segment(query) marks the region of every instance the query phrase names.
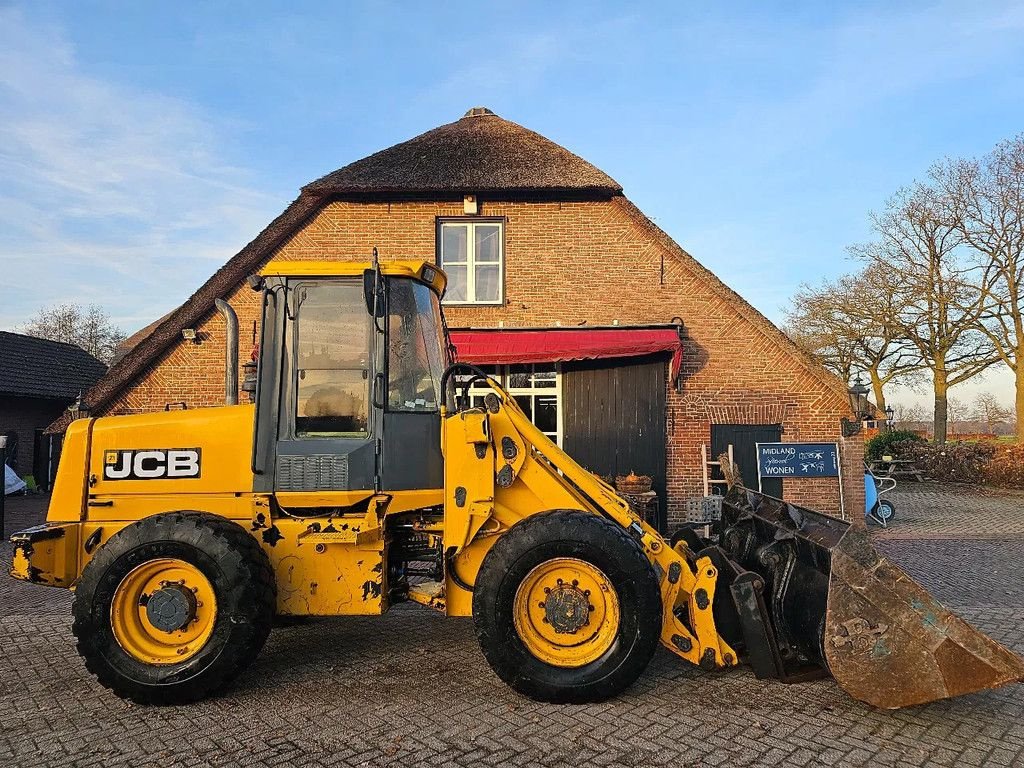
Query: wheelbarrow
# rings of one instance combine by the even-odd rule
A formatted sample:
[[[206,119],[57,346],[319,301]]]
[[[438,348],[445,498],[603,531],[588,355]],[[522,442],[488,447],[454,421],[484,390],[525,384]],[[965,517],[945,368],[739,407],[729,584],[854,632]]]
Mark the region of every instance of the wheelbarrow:
[[[873,523],[882,527],[887,528],[895,513],[895,505],[891,499],[883,498],[883,494],[890,492],[896,488],[897,481],[890,477],[879,477],[874,474],[869,467],[865,464],[865,522],[869,525]]]

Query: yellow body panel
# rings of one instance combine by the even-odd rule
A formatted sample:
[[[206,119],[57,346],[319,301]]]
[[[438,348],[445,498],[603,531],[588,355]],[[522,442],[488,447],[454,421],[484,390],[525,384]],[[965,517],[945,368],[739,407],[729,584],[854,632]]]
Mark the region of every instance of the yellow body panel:
[[[290,615],[370,615],[383,613],[387,607],[383,555],[384,543],[378,529],[369,531],[362,537],[348,531],[322,534],[310,530],[313,520],[275,520],[275,527],[281,538],[272,546],[263,543],[277,577],[278,613]],[[359,527],[365,520],[360,516],[333,518],[333,526]]]
[[[80,419],[72,422],[67,429],[62,446],[61,455],[48,509],[47,520],[51,522],[78,521],[84,519],[86,510],[85,503],[88,487],[88,446],[94,419]]]
[[[157,496],[174,495],[180,497],[176,509],[190,509],[182,498],[200,494],[251,493],[254,478],[250,467],[254,414],[253,405],[229,406],[101,418],[94,420],[89,454],[88,499],[97,510],[96,502],[113,501],[117,505],[117,499],[136,495]],[[162,477],[109,479],[110,461],[120,462],[125,451],[142,452],[153,449],[199,450],[201,454],[201,472],[195,477]],[[150,468],[143,462],[147,472],[166,471],[166,467]],[[144,516],[136,512],[129,517]]]
[[[280,507],[286,510],[299,509],[309,510],[317,508],[342,509],[359,505],[375,496],[373,490],[360,490],[358,491],[299,491],[277,492],[274,496]],[[414,490],[389,492],[391,500],[386,509],[386,514],[391,515],[417,509],[440,505],[443,501],[443,492],[439,489]]]

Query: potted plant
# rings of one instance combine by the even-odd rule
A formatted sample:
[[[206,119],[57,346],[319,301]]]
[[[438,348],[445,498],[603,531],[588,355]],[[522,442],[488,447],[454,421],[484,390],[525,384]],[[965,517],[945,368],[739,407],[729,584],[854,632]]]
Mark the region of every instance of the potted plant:
[[[651,491],[653,481],[651,477],[646,475],[637,475],[632,469],[629,474],[625,476],[617,476],[615,480],[615,487],[619,492],[629,494],[642,494]]]

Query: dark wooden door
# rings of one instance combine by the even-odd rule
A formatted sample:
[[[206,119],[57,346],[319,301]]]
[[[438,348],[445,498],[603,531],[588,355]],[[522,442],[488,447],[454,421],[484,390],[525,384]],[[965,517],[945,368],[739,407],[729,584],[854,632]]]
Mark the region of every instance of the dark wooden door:
[[[664,516],[666,476],[666,362],[659,358],[646,357],[626,360],[587,361],[567,364],[563,368],[563,448],[582,466],[601,475],[625,475],[631,471],[653,477],[653,488],[659,495],[661,516]]]
[[[746,487],[756,490],[758,486],[756,444],[781,441],[782,429],[780,424],[765,425],[751,424],[713,424],[711,430],[711,459],[716,460],[719,455],[727,450],[729,444],[733,445],[733,460],[739,467],[743,482]],[[782,497],[782,478],[763,478],[761,482],[762,491],[770,496]]]

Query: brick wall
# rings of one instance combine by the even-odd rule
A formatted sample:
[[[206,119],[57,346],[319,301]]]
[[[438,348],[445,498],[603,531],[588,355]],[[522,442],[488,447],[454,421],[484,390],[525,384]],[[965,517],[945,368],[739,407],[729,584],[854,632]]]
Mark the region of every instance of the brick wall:
[[[667,323],[677,316],[684,320],[687,340],[680,391],[668,384],[668,508],[670,520],[681,520],[685,499],[702,493],[701,443],[710,443],[710,423],[783,423],[785,441],[839,441],[839,418],[849,413],[841,383],[803,361],[798,352],[759,315],[657,230],[624,197],[602,202],[531,203],[482,201],[480,215],[505,218],[505,305],[449,308],[445,311],[452,327],[491,327],[562,326]],[[383,258],[435,258],[436,218],[462,215],[462,203],[387,203],[332,202],[272,255],[272,260],[319,259],[367,260],[375,245]],[[223,402],[224,322],[215,311],[197,329],[201,343],[180,341],[108,409],[111,414],[161,409],[169,402],[185,401],[191,408]],[[787,480],[783,493],[788,499],[833,512],[839,509],[837,480]],[[863,509],[862,440],[842,440],[847,511]],[[243,361],[247,356],[251,331],[258,311],[258,296],[242,285],[228,299],[239,314]]]

